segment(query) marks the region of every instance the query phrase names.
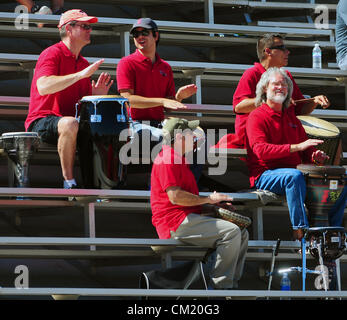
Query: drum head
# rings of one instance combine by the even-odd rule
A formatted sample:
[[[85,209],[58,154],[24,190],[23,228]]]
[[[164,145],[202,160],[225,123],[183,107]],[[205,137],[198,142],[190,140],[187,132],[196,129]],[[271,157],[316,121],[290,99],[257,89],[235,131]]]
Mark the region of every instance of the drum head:
[[[124,102],[128,102],[128,99],[123,97],[119,95],[102,95],[96,96],[98,95],[94,95],[92,96],[85,96],[79,101],[82,102],[94,102],[107,101],[111,101]]]
[[[340,135],[340,131],[336,126],[329,122],[315,117],[309,116],[297,116],[297,117],[301,122],[304,128],[306,133],[309,135],[317,137],[323,137],[330,138],[337,137]]]
[[[330,177],[335,176],[340,176],[345,174],[346,170],[343,166],[339,166],[329,165],[320,166],[308,164],[298,164],[297,169],[304,173],[306,173],[315,176],[313,175],[322,176],[328,176]]]

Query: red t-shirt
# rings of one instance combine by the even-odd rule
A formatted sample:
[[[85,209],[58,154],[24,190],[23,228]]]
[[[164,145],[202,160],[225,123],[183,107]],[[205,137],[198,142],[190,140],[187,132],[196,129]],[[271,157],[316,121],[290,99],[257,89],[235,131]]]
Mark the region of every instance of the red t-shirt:
[[[167,188],[177,186],[186,191],[198,195],[199,193],[198,187],[193,174],[190,169],[186,159],[174,151],[174,149],[164,144],[162,150],[158,155],[153,163],[151,177],[151,198],[152,222],[157,231],[159,238],[167,239],[171,237],[170,230],[175,231],[177,229],[188,214],[192,213],[201,214],[201,206],[187,206],[175,205],[171,203],[166,192]]]
[[[76,58],[61,40],[60,42],[45,49],[40,55],[36,65],[31,87],[29,110],[25,125],[26,130],[27,130],[31,122],[39,118],[45,117],[49,115],[62,116],[75,116],[75,104],[84,96],[92,95],[92,90],[90,78],[86,78],[79,81],[65,89],[57,93],[40,96],[36,84],[38,79],[43,76],[49,76],[53,75],[60,76],[71,74],[80,71],[89,66],[88,61],[80,55]]]
[[[170,65],[160,58],[158,54],[156,54],[156,61],[152,64],[151,60],[140,53],[137,49],[133,54],[122,58],[117,66],[117,83],[118,91],[121,90],[133,89],[135,95],[146,97],[161,98],[175,97],[175,87],[172,69]],[[164,107],[160,106],[146,109],[134,108],[130,107],[130,113],[132,120],[155,120],[162,121],[164,118]]]
[[[266,70],[260,63],[255,63],[254,66],[246,70],[243,74],[234,93],[233,98],[233,106],[235,114],[235,106],[243,100],[247,98],[256,98],[256,86],[260,79],[262,75]],[[246,123],[249,113],[241,114],[237,112],[235,122],[235,134],[238,139],[234,139],[235,141],[234,143],[240,147],[246,147]],[[289,71],[286,71],[293,83],[293,90],[292,97],[294,100],[305,99]],[[301,110],[301,105],[297,104],[295,107],[297,115],[299,115]]]
[[[307,135],[300,121],[295,114],[295,108],[291,106],[280,113],[277,113],[266,104],[263,104],[249,114],[246,131],[247,131],[247,150],[248,156],[247,160],[250,176],[250,183],[253,188],[256,179],[265,171],[269,169],[282,168],[294,168],[301,163],[312,163],[312,153],[317,150],[313,147],[309,148],[302,152],[296,152],[290,153],[290,145],[300,143],[308,139]]]

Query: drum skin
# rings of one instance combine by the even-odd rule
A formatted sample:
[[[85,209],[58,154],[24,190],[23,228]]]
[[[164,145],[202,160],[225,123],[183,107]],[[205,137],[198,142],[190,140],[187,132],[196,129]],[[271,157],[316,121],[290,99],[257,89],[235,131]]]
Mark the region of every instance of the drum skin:
[[[84,187],[87,188],[102,188],[109,189],[118,188],[125,184],[126,177],[126,168],[119,162],[119,152],[121,148],[128,141],[120,141],[119,137],[122,130],[129,130],[129,121],[127,113],[127,99],[119,96],[88,96],[82,98],[79,104],[78,116],[79,120],[78,148],[80,165]]]
[[[319,166],[307,164],[301,164],[296,167],[304,174],[306,181],[306,186],[307,190],[305,203],[308,210],[308,219],[311,227],[320,227],[329,226],[329,212],[338,198],[342,191],[345,183],[345,168],[341,166],[325,165],[327,166]]]
[[[312,116],[296,116],[301,122],[308,137],[312,139],[319,139],[325,141],[316,147],[318,150],[322,150],[329,156],[329,160],[326,161],[326,164],[333,164],[335,159],[339,144],[340,140],[340,130],[336,126],[329,122]]]

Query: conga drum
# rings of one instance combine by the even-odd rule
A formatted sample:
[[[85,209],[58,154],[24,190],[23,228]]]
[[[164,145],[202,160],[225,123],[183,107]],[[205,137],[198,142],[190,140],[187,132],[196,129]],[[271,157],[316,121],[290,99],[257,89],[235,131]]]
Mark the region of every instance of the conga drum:
[[[328,215],[330,210],[339,197],[343,189],[345,182],[345,168],[341,166],[337,166],[329,165],[321,166],[306,164],[301,164],[296,167],[304,174],[306,181],[306,198],[305,202],[308,212],[309,225],[312,227],[324,227],[329,226],[329,217]]]
[[[9,159],[11,160],[11,164],[14,172],[14,176],[16,179],[19,187],[29,187],[29,162],[30,158],[34,152],[36,152],[41,140],[37,132],[9,132],[2,134],[0,139],[1,145],[7,154]]]
[[[120,96],[112,95],[106,95],[102,96],[84,96],[76,107],[76,117],[79,121],[78,148],[80,165],[83,182],[85,188],[92,188],[115,189],[123,186],[126,180],[126,167],[121,162],[119,158],[120,150],[128,141],[121,141],[120,136],[123,130],[127,130],[127,137],[129,130],[129,120],[127,110],[128,104],[128,100]]]
[[[340,141],[340,130],[336,126],[329,122],[312,116],[298,116],[297,118],[300,120],[308,137],[307,138],[324,140],[324,142],[316,147],[316,148],[325,152],[330,158],[325,164],[333,164],[336,156],[336,153],[338,149]]]
[[[326,267],[327,271],[326,280],[324,286],[326,290],[337,290],[338,284],[338,279],[335,259],[339,258],[343,254],[345,247],[345,235],[344,228],[339,226],[329,226],[329,213],[342,192],[345,182],[345,167],[328,165],[324,166],[309,165],[301,164],[296,167],[306,176],[306,184],[307,190],[305,203],[308,211],[308,217],[310,228],[306,231],[305,238],[308,244],[309,251],[319,264],[317,268],[321,269]]]

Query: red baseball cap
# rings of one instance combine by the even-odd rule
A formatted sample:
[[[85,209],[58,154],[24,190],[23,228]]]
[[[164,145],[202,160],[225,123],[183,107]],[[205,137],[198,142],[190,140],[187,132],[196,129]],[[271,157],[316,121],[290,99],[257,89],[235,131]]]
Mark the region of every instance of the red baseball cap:
[[[73,9],[65,12],[61,15],[60,21],[58,25],[58,28],[60,28],[64,25],[72,21],[81,21],[85,22],[94,23],[98,22],[98,18],[93,16],[89,16],[83,11],[79,9]]]

